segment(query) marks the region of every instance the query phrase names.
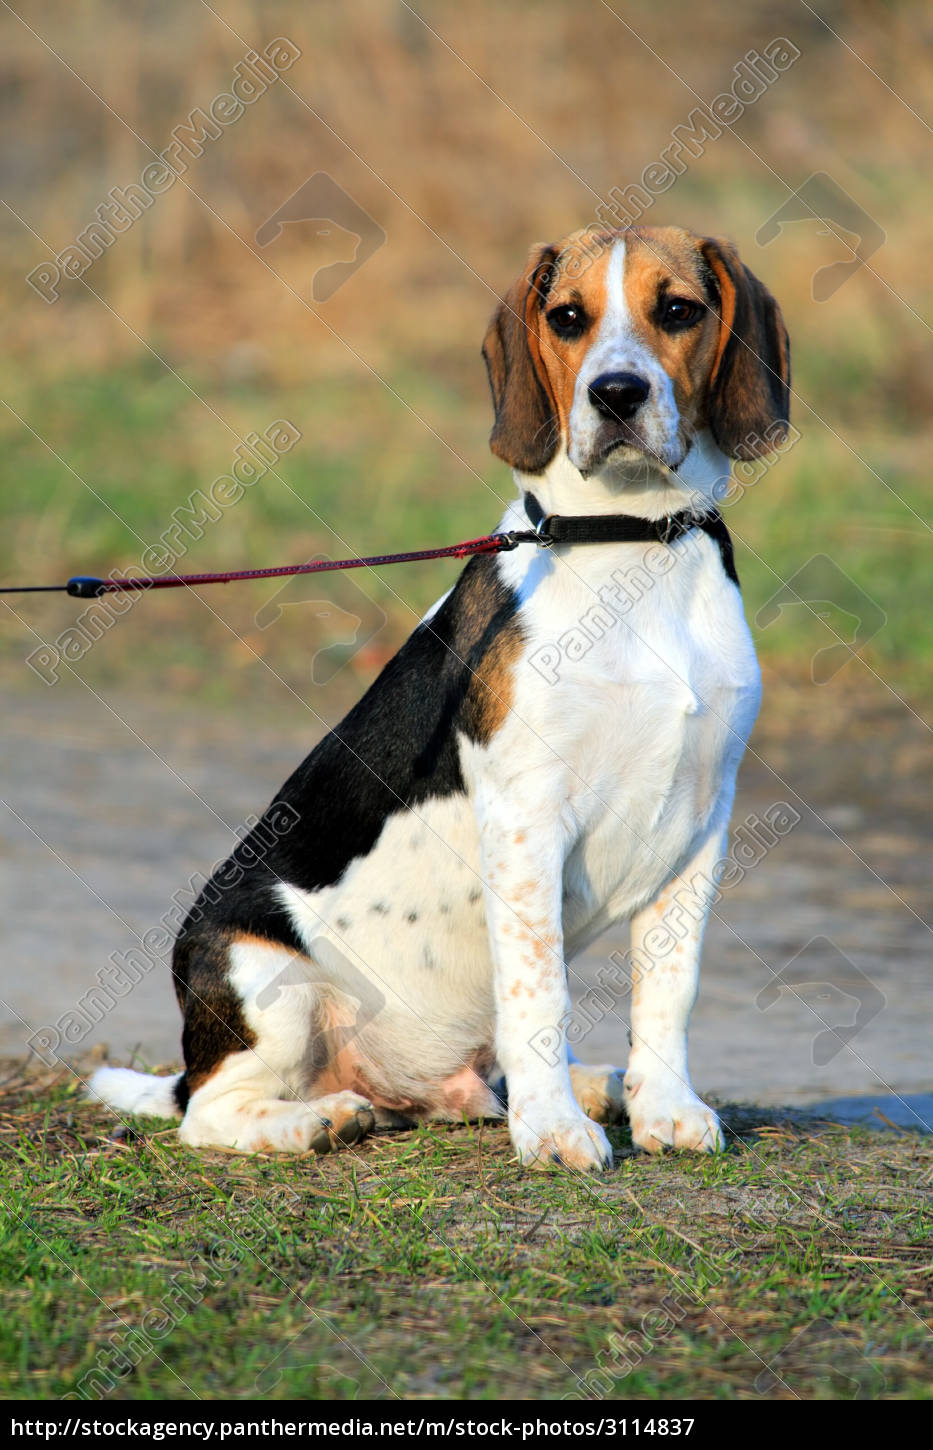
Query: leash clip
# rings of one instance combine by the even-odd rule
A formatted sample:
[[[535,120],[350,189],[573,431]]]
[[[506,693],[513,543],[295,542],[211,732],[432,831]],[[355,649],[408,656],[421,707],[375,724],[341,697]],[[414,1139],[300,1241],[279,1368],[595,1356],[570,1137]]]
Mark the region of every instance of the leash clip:
[[[674,516],[669,513],[664,524],[664,528],[660,541],[665,545],[669,545],[672,541],[675,532],[674,521]]]
[[[531,530],[514,530],[494,536],[503,541],[500,545],[500,550],[511,550],[523,543],[532,543],[539,547],[546,548],[552,548],[556,541],[546,530],[552,516],[543,517]]]

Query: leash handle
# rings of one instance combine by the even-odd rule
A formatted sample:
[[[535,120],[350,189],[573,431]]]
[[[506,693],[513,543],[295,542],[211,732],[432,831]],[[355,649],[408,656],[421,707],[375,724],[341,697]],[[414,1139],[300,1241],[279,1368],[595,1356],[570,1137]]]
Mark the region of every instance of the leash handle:
[[[68,595],[79,598],[93,598],[98,597],[106,591],[105,580],[89,577],[74,577],[68,581],[64,588]]]

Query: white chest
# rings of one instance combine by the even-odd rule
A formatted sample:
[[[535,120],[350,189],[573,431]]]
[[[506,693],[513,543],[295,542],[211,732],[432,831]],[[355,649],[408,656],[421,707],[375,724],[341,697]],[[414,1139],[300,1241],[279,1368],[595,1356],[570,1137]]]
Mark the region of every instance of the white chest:
[[[759,671],[738,591],[724,575],[717,545],[699,533],[665,555],[675,563],[661,575],[645,566],[646,547],[576,549],[571,571],[558,560],[531,563],[524,615],[528,643],[516,685],[514,733],[502,749],[523,749],[540,782],[554,772],[562,778],[566,804],[562,823],[566,835],[565,910],[569,935],[586,931],[588,923],[630,914],[682,868],[703,837],[729,813],[737,767],[759,706]]]

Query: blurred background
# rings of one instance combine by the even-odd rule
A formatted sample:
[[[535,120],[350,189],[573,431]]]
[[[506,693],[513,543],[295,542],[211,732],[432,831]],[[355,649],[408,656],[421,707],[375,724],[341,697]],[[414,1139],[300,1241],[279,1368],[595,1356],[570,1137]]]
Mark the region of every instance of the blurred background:
[[[135,568],[191,497],[231,470],[237,446],[284,418],[301,436],[243,497],[187,537],[180,572],[256,566],[443,543],[492,529],[513,483],[486,449],[491,410],[479,347],[491,308],[523,264],[529,246],[593,221],[614,190],[634,187],[699,107],[730,91],[744,100],[741,116],[706,140],[670,189],[651,195],[643,220],[728,236],[781,302],[792,338],[795,442],[776,466],[745,480],[726,512],[766,681],[766,704],[745,779],[763,803],[801,792],[821,865],[769,877],[745,902],[751,931],[770,914],[786,935],[758,949],[776,970],[804,944],[791,908],[810,889],[816,926],[837,909],[831,940],[883,976],[895,959],[919,992],[928,936],[918,922],[927,880],[929,648],[927,495],[931,431],[929,127],[924,120],[933,14],[920,0],[696,5],[631,0],[453,5],[382,0],[309,4],[45,2],[3,15],[3,312],[1,582],[55,582],[73,574]],[[103,626],[64,595],[8,598],[0,609],[0,662],[12,803],[6,877],[9,968],[80,984],[120,934],[143,931],[188,872],[224,854],[239,808],[259,810],[307,743],[341,714],[456,573],[450,564],[424,564],[279,590],[260,584],[148,597]],[[173,185],[146,171],[197,109],[219,118]],[[89,234],[101,207],[148,175],[154,189],[137,221]],[[779,37],[800,56],[765,85],[747,78]],[[224,747],[230,778],[193,783],[211,740]],[[34,901],[74,891],[67,921],[34,921]],[[288,69],[242,63],[277,39]],[[143,791],[141,760],[162,762]],[[244,788],[246,761],[268,766]],[[98,1033],[126,1046],[131,1029]],[[197,840],[186,810],[208,823]],[[14,1012],[7,1040],[23,1038]]]

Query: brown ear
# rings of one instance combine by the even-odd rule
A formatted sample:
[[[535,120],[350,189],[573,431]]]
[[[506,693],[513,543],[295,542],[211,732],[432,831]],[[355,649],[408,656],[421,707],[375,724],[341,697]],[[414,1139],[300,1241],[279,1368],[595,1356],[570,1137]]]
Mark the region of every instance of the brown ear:
[[[558,253],[553,246],[533,248],[527,268],[505,296],[491,320],[482,349],[487,368],[496,417],[489,441],[494,454],[522,472],[539,473],[547,466],[556,451],[559,435],[556,407],[540,354],[539,311],[550,285],[550,272]]]
[[[717,444],[729,458],[750,459],[772,453],[788,436],[790,375],[789,340],[779,307],[765,286],[742,264],[731,242],[708,238],[700,243],[700,250],[712,272],[719,291],[721,307],[720,341],[709,383],[709,422]]]

